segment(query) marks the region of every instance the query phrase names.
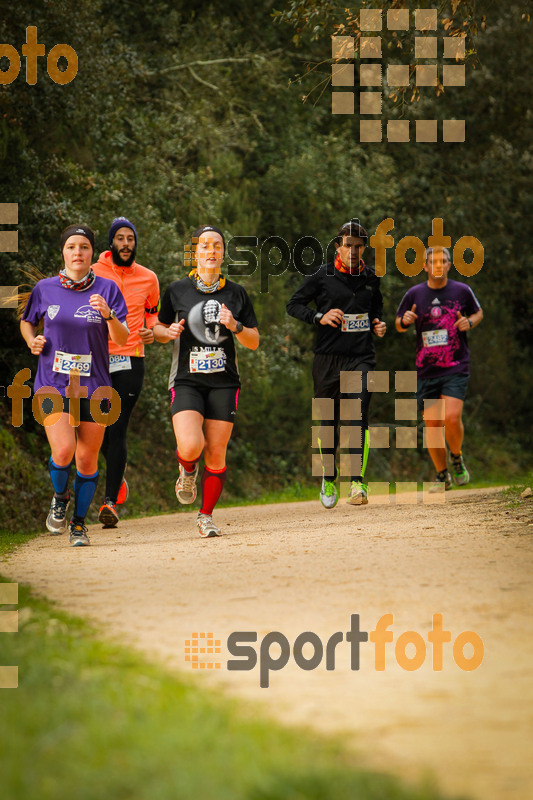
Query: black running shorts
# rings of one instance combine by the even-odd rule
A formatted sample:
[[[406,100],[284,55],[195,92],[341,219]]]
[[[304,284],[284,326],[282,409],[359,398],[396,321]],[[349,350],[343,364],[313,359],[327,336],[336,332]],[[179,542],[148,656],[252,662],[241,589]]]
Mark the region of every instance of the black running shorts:
[[[171,412],[172,416],[181,411],[188,410],[194,410],[198,412],[206,419],[220,420],[234,422],[238,403],[239,391],[238,387],[224,388],[214,388],[203,386],[195,386],[177,383],[170,391]]]
[[[426,408],[429,401],[435,401],[442,396],[446,396],[459,399],[465,401],[469,379],[469,375],[453,373],[448,375],[444,372],[443,376],[424,379],[418,379],[416,396],[417,400],[418,410],[422,411]]]
[[[79,418],[81,422],[95,422],[91,412],[91,400],[88,398],[79,398]],[[41,408],[42,412],[45,417],[52,413],[53,409],[53,403],[50,397],[44,396],[41,402]],[[109,400],[103,398],[96,406],[96,411],[102,414],[108,414],[110,407]],[[68,398],[61,396],[62,408],[63,413],[70,413],[70,401]]]

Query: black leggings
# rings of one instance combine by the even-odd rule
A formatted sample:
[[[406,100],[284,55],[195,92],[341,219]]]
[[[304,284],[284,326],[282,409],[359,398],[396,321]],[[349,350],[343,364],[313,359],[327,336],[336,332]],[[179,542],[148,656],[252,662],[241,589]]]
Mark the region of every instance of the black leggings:
[[[333,400],[333,419],[321,419],[320,424],[325,428],[333,427],[333,446],[321,446],[322,457],[329,456],[323,460],[326,480],[335,481],[338,474],[336,456],[339,446],[339,425],[353,427],[354,428],[342,445],[347,451],[347,463],[342,472],[341,478],[352,480],[362,480],[361,466],[363,459],[365,436],[368,427],[368,416],[371,394],[367,389],[367,372],[376,368],[371,361],[362,362],[350,356],[315,354],[313,365],[314,398],[328,398]],[[340,372],[348,372],[361,373],[361,391],[341,393]],[[341,420],[341,399],[347,401],[351,400],[360,401],[360,416],[357,412],[358,403],[356,401],[353,415],[349,418],[344,412]]]
[[[106,428],[102,447],[102,451],[107,463],[106,486],[105,497],[115,502],[123,477],[127,459],[127,450],[126,435],[130,417],[141,391],[144,378],[144,357],[131,357],[131,369],[111,373],[111,380],[112,386],[119,394],[121,401],[121,411],[118,420],[112,425]]]

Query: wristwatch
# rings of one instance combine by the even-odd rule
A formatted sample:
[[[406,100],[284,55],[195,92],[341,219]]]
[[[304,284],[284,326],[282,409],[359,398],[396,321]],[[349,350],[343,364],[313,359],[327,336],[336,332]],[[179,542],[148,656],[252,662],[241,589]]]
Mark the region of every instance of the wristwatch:
[[[244,326],[242,322],[238,321],[236,323],[236,327],[235,332],[236,334],[240,334],[244,328]]]
[[[106,317],[102,318],[106,321],[109,321],[117,318],[117,314],[115,310],[112,309],[111,308],[109,317],[105,318]]]
[[[469,318],[468,317],[468,322],[471,329],[473,326],[472,320]]]
[[[320,321],[324,314],[320,312],[318,312],[314,315],[313,320],[313,324],[318,325],[320,324]]]

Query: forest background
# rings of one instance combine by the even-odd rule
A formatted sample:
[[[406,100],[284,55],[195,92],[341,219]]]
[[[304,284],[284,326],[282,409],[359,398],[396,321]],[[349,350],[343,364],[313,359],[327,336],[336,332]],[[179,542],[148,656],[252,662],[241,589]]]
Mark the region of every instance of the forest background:
[[[59,233],[70,222],[88,222],[97,233],[97,251],[107,249],[107,232],[114,216],[123,215],[134,221],[139,234],[138,261],[157,272],[162,289],[187,273],[182,253],[193,229],[204,222],[219,225],[228,237],[258,237],[251,250],[257,269],[227,265],[226,272],[247,288],[259,319],[261,342],[258,352],[238,350],[243,389],[235,431],[229,447],[226,498],[247,502],[287,488],[296,497],[317,481],[311,477],[311,367],[314,329],[286,316],[285,303],[303,278],[289,253],[303,236],[314,236],[325,248],[340,224],[355,216],[373,233],[380,220],[393,217],[395,243],[408,234],[427,241],[433,218],[442,218],[453,245],[464,234],[480,239],[486,260],[479,274],[466,279],[452,268],[449,277],[469,283],[484,308],[484,321],[470,336],[473,370],[465,411],[467,463],[477,479],[508,481],[531,467],[533,387],[532,257],[532,122],[530,64],[533,28],[525,2],[355,3],[349,8],[330,0],[278,2],[138,2],[134,0],[56,0],[52,2],[1,3],[0,41],[21,50],[28,26],[34,25],[47,53],[55,43],[68,43],[79,54],[78,74],[64,87],[48,78],[45,58],[40,58],[36,85],[26,84],[24,58],[18,79],[0,88],[0,202],[18,202],[19,253],[0,253],[0,285],[23,284],[23,270],[33,266],[50,276],[60,269]],[[384,118],[466,119],[465,143],[359,143],[359,117],[331,114],[331,34],[356,35],[359,8],[431,7],[449,22],[449,32],[467,33],[466,87],[436,87],[385,98]],[[130,426],[128,476],[134,492],[127,513],[176,510],[174,491],[176,464],[166,388],[171,355],[170,346],[151,345],[147,353],[145,386]],[[27,530],[50,501],[46,440],[27,403],[22,427],[11,424],[11,404],[4,392],[0,403],[1,527]],[[414,369],[414,335],[394,332],[394,314],[402,295],[423,277],[407,278],[397,270],[391,249],[382,285],[388,333],[377,345],[378,370]],[[367,478],[384,481],[429,479],[432,473],[419,430],[418,450],[385,449],[372,451]],[[9,385],[18,369],[37,366],[20,335],[13,310],[1,309],[0,387]],[[383,63],[409,63],[415,34],[412,30],[398,36],[384,34]],[[395,425],[393,381],[390,392],[373,397],[370,424]],[[286,241],[287,251],[274,250],[273,235]],[[364,258],[373,265],[373,251],[369,247]]]

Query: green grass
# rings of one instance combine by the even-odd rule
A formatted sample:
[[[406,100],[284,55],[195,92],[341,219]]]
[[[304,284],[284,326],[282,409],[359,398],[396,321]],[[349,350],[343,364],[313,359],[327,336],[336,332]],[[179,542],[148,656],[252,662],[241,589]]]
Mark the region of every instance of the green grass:
[[[41,534],[41,530],[35,533],[27,534],[20,532],[13,532],[5,530],[0,530],[0,560],[8,555],[18,546]]]
[[[522,499],[520,496],[523,491],[529,487],[533,489],[533,472],[529,472],[525,476],[502,491],[502,498],[506,503],[509,508],[516,508],[524,506],[529,508],[533,505],[533,501],[532,497]]]
[[[20,633],[2,634],[1,664],[19,666],[19,689],[1,689],[0,764],[3,797],[7,800],[57,800],[66,796],[80,800],[189,800],[334,800],[435,800],[441,796],[432,784],[408,788],[395,778],[363,769],[335,740],[323,738],[301,729],[287,729],[261,719],[253,708],[242,706],[155,667],[128,650],[99,640],[88,624],[31,595],[27,587],[19,586]]]

